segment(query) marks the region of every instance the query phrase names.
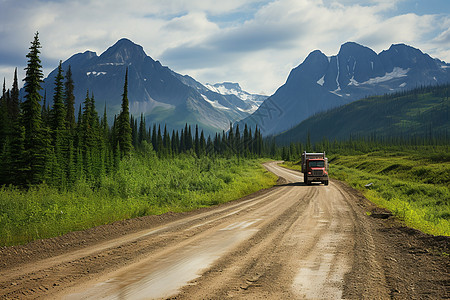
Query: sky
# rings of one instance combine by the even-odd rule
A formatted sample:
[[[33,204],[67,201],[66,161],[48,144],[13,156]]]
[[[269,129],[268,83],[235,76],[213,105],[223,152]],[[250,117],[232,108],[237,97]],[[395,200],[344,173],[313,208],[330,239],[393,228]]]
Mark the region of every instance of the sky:
[[[318,49],[329,56],[337,54],[341,45],[348,41],[357,42],[372,49],[378,53],[388,48],[392,44],[404,43],[420,49],[435,58],[450,62],[450,0],[234,0],[218,1],[196,0],[129,0],[0,0],[0,78],[6,78],[6,88],[11,88],[14,70],[18,68],[19,80],[24,79],[27,53],[37,30],[42,47],[40,56],[45,77],[58,65],[59,60],[64,61],[74,54],[88,50],[95,51],[99,55],[121,38],[125,37],[142,46],[147,54],[178,73],[190,75],[202,83],[238,82],[245,91],[270,95],[285,82],[291,69],[299,65],[311,51]]]

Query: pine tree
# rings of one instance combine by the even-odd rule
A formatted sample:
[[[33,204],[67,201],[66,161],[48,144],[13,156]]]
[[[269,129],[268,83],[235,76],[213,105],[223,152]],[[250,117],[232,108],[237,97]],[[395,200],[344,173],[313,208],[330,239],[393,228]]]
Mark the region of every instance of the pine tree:
[[[200,155],[200,142],[198,129],[198,125],[196,125],[195,132],[194,146],[194,150],[198,158]]]
[[[41,84],[43,76],[41,62],[39,55],[41,46],[38,37],[38,33],[36,33],[30,48],[30,52],[27,54],[28,62],[26,69],[26,76],[24,80],[25,100],[22,104],[22,123],[25,129],[24,140],[24,152],[25,180],[29,183],[37,183],[41,181],[43,177],[44,168],[46,157],[46,151],[43,139],[41,112],[41,107],[39,103],[41,99],[39,92],[41,89]]]
[[[182,128],[180,136],[180,143],[179,152],[182,153],[186,151],[186,147],[185,138],[184,130]]]
[[[177,154],[178,152],[177,142],[178,136],[178,130],[176,134],[174,129],[172,132],[171,140],[172,152],[173,154]]]
[[[25,164],[25,158],[24,154],[25,150],[25,130],[24,126],[16,125],[13,132],[14,134],[11,143],[11,166],[10,164],[11,176],[10,183],[21,185],[26,183]],[[14,178],[14,183],[11,179]]]
[[[139,144],[143,144],[142,143],[147,135],[145,121],[145,117],[144,119],[143,113],[141,113],[140,120],[139,128],[138,141]]]
[[[163,142],[161,130],[160,125],[158,125],[157,140],[157,146],[155,150],[157,151],[160,156],[163,151]]]
[[[245,157],[248,157],[249,147],[249,136],[248,127],[246,123],[245,123],[243,135],[243,153]]]
[[[131,134],[131,138],[132,144],[135,148],[137,145],[138,136],[136,123],[133,115],[130,115],[130,120]]]
[[[241,155],[242,151],[241,137],[240,135],[239,124],[236,124],[235,138],[234,149],[235,153],[239,156]]]
[[[43,103],[41,110],[41,114],[42,124],[45,128],[45,126],[50,126],[50,110],[48,105],[47,107],[47,95],[46,90],[44,90]]]
[[[166,124],[164,128],[163,139],[164,151],[166,156],[170,156],[172,154],[171,147],[172,149],[171,142],[171,141],[169,133],[167,129],[167,128]]]
[[[187,140],[187,146],[188,150],[194,149],[193,148],[193,137],[191,127],[189,124],[188,128],[188,132],[186,142]]]
[[[133,134],[132,135],[132,143],[134,147],[137,147],[138,143],[138,137],[139,139],[138,132],[138,122],[137,118],[133,118],[132,129]]]
[[[3,149],[3,145],[6,143],[6,139],[9,133],[8,122],[9,118],[8,113],[8,109],[6,101],[6,83],[4,78],[3,91],[3,93],[0,99],[0,149]]]
[[[154,150],[157,151],[157,133],[156,124],[153,124],[152,134],[151,139],[152,145]]]
[[[73,130],[75,127],[75,110],[74,106],[75,104],[74,87],[74,83],[72,77],[72,75],[71,66],[69,65],[65,78],[66,78],[65,84],[65,94],[64,101],[66,113],[66,117],[65,117],[68,129]]]
[[[234,147],[235,141],[234,136],[232,123],[230,121],[230,127],[228,135],[228,145],[230,153],[232,153],[233,152],[235,148]]]
[[[200,136],[200,152],[199,150],[200,156],[202,156],[206,154],[206,143],[204,133],[202,129]]]
[[[103,141],[106,143],[108,141],[109,135],[109,129],[107,117],[107,111],[106,102],[104,108],[104,113],[102,118],[100,126],[102,130]]]
[[[66,170],[68,184],[71,185],[75,182],[77,178],[76,161],[76,150],[74,147],[73,140],[71,139],[70,138],[69,142],[67,159]]]
[[[18,120],[19,115],[20,111],[19,98],[19,91],[17,75],[17,68],[15,68],[13,83],[13,87],[12,88],[10,97],[9,114],[9,118],[15,122]]]
[[[78,117],[77,121],[76,126],[81,126],[82,122],[82,106],[80,102],[78,113]]]
[[[91,104],[91,100],[89,96],[89,92],[87,89],[85,100],[83,106],[83,110],[82,115],[80,112],[79,119],[79,126],[78,133],[81,137],[80,140],[81,144],[80,145],[83,151],[83,154],[86,154],[87,150],[94,146],[93,141],[93,132],[91,117],[92,116],[91,109],[92,108]]]
[[[92,92],[90,100],[90,111],[89,109],[90,115],[90,125],[94,130],[95,134],[99,133],[97,132],[100,126],[100,122],[98,113],[96,109],[94,94]]]
[[[126,70],[124,88],[123,96],[122,101],[122,109],[119,115],[118,122],[118,128],[117,137],[122,157],[129,155],[132,147],[132,130],[130,124],[129,108],[128,93],[128,67]]]
[[[55,78],[55,87],[53,101],[53,105],[51,113],[51,129],[53,130],[54,138],[56,138],[56,132],[64,130],[66,127],[66,115],[63,96],[64,95],[63,90],[63,80],[64,78],[62,72],[63,72],[62,67],[62,62],[60,61],[58,68],[57,74]]]

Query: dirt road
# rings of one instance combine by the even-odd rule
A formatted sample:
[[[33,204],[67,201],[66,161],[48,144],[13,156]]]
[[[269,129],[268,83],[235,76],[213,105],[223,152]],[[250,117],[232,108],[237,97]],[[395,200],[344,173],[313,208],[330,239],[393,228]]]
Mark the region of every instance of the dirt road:
[[[392,218],[379,219],[368,216],[366,212],[380,212],[360,195],[340,182],[331,181],[329,186],[317,185],[305,186],[299,173],[281,168],[274,163],[268,163],[266,168],[282,178],[278,186],[221,206],[183,214],[169,214],[119,222],[49,240],[37,241],[24,246],[4,248],[0,250],[0,297],[25,299],[42,298],[83,299],[144,299],[163,298],[186,299],[222,299],[227,298],[250,299],[342,299],[399,299],[448,298],[450,285],[448,252],[449,239],[445,237],[432,237],[402,226]]]

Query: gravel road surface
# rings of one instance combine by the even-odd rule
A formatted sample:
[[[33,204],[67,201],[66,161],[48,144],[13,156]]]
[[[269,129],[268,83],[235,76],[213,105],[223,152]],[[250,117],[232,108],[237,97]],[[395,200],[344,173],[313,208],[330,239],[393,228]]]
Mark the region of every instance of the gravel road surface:
[[[304,185],[302,174],[280,167],[273,161],[264,166],[280,177],[278,186],[226,204],[182,214],[168,214],[123,221],[51,239],[36,241],[28,245],[0,248],[0,299],[151,299],[169,298],[178,299],[289,299],[442,299],[450,297],[449,238],[430,236],[404,226],[384,211],[377,208],[357,192],[340,182],[331,180],[329,185]],[[387,219],[372,217],[387,215]]]

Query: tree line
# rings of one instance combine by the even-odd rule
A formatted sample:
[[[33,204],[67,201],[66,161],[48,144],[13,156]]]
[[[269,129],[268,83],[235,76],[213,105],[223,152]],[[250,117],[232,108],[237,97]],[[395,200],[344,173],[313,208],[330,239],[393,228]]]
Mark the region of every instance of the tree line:
[[[312,143],[310,135],[308,132],[306,143],[296,142],[292,142],[288,145],[280,146],[276,146],[276,155],[271,157],[277,157],[287,161],[297,161],[301,159],[301,155],[304,151],[309,152],[325,152],[331,154],[345,154],[350,155],[355,154],[368,153],[376,151],[391,151],[395,148],[395,151],[410,150],[418,150],[425,151],[426,148],[431,154],[437,150],[442,151],[444,150],[450,153],[450,137],[446,132],[440,135],[426,136],[419,135],[403,136],[386,136],[373,134],[367,135],[352,135],[347,139],[340,140],[336,139],[330,140],[326,137],[319,141]]]
[[[40,94],[43,77],[41,62],[39,56],[41,47],[37,32],[30,47],[24,82],[24,100],[19,99],[19,87],[16,68],[11,89],[6,89],[5,82],[0,100],[0,186],[9,184],[26,187],[44,182],[51,185],[63,188],[69,188],[78,180],[85,180],[95,187],[103,177],[117,170],[121,160],[135,152],[145,152],[154,151],[159,158],[169,158],[185,154],[201,158],[205,156],[213,157],[217,156],[250,158],[265,157],[287,160],[298,160],[303,151],[316,151],[337,152],[348,151],[367,152],[374,149],[381,149],[391,145],[405,146],[424,145],[448,145],[449,136],[446,131],[444,135],[389,137],[374,134],[367,136],[352,136],[348,139],[331,141],[325,138],[313,144],[308,133],[306,142],[279,146],[273,137],[263,139],[260,129],[230,124],[229,130],[207,137],[198,125],[192,126],[187,124],[180,130],[169,130],[160,124],[147,125],[143,114],[138,118],[130,115],[128,95],[128,68],[125,73],[121,112],[114,117],[112,126],[108,124],[106,106],[101,118],[96,109],[94,94],[88,90],[83,103],[75,114],[74,84],[70,65],[65,73],[60,62],[57,71],[52,101],[47,101],[46,91],[42,98]],[[430,87],[422,87],[414,93],[425,92],[442,93],[441,89],[434,89]],[[445,94],[439,96],[448,98],[448,88]]]
[[[185,153],[198,157],[219,155],[247,157],[260,157],[265,155],[267,149],[259,129],[244,128],[242,131],[237,124],[234,129],[230,122],[230,131],[206,137],[202,129],[200,132],[197,124],[194,128],[187,124],[179,131],[174,130],[170,133],[165,126],[157,124],[147,127],[145,117],[141,114],[140,119],[130,116],[128,94],[128,68],[125,74],[121,111],[115,118],[111,127],[108,123],[106,107],[101,118],[96,110],[94,93],[87,91],[83,104],[78,109],[77,119],[75,112],[74,84],[70,65],[65,73],[60,61],[55,79],[55,85],[51,107],[45,92],[42,98],[40,94],[43,77],[41,61],[39,57],[41,46],[37,32],[27,54],[26,75],[24,79],[24,101],[19,100],[19,87],[16,67],[12,88],[7,90],[4,81],[2,94],[0,101],[0,185],[11,184],[25,187],[44,182],[57,187],[68,188],[81,178],[95,185],[104,176],[116,170],[121,159],[128,156],[134,151],[155,151],[160,158],[168,158]]]

